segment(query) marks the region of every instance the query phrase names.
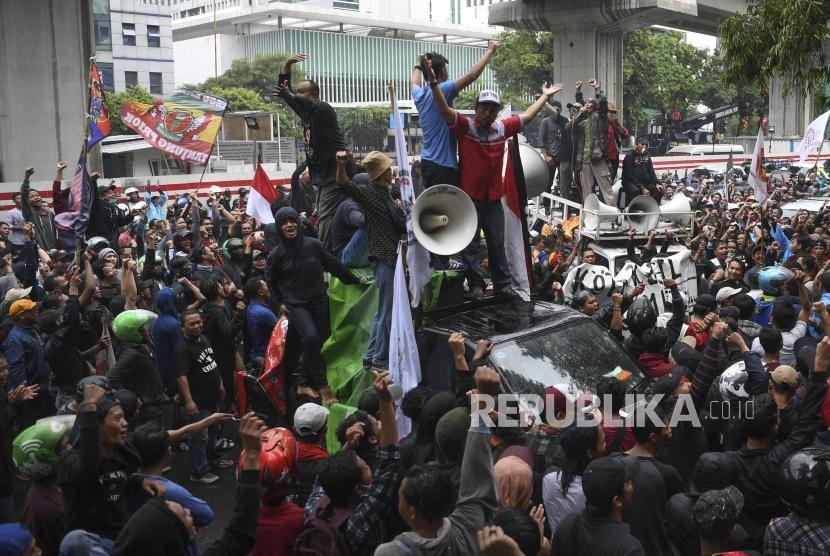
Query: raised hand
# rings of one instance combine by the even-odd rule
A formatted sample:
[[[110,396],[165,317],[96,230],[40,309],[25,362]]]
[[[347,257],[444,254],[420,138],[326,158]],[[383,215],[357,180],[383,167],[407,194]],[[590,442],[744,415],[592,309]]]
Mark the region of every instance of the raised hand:
[[[563,90],[566,87],[561,83],[557,83],[553,85],[550,85],[546,82],[543,87],[542,91],[546,96],[551,96]]]
[[[290,66],[296,63],[302,62],[306,60],[307,56],[306,54],[298,53],[294,53],[285,60],[284,65]]]

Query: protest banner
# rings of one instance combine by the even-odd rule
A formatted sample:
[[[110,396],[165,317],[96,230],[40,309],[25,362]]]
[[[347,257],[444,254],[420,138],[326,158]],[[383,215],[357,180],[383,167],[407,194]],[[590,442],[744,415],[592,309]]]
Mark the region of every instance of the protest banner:
[[[658,257],[642,265],[638,265],[628,260],[616,275],[612,276],[610,270],[599,265],[582,264],[572,268],[567,277],[563,288],[566,300],[571,301],[580,290],[587,290],[596,296],[600,306],[604,305],[614,291],[618,291],[627,294],[640,283],[646,285],[643,294],[651,299],[659,313],[671,312],[671,293],[662,286],[665,279],[672,278],[678,285],[679,290],[687,296],[687,307],[693,305],[697,297],[697,285],[695,267],[690,250],[685,250],[668,257]]]

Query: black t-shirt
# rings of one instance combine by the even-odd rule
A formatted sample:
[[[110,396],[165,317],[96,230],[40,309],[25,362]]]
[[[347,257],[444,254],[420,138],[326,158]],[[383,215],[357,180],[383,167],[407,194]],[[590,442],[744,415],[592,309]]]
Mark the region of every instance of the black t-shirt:
[[[218,405],[220,377],[216,360],[210,343],[206,337],[201,336],[198,341],[191,341],[185,337],[177,344],[173,356],[173,362],[179,376],[187,376],[192,399],[200,410],[215,411]]]
[[[631,532],[642,544],[646,554],[670,554],[668,538],[664,525],[665,512],[668,499],[675,494],[685,490],[681,477],[673,467],[663,464],[655,458],[639,457],[640,471],[632,482],[634,489],[631,504],[625,508],[623,518],[630,524]]]

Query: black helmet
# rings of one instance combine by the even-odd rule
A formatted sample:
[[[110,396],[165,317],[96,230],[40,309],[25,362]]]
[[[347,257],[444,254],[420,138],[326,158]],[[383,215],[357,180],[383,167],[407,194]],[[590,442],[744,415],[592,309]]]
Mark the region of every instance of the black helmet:
[[[657,321],[657,314],[656,310],[648,297],[643,296],[639,296],[634,299],[627,312],[626,319],[627,326],[632,335],[639,337],[644,331],[654,326]]]
[[[830,522],[830,448],[808,447],[797,452],[788,458],[784,463],[781,470],[782,478],[782,500],[789,510],[803,517],[824,522]]]

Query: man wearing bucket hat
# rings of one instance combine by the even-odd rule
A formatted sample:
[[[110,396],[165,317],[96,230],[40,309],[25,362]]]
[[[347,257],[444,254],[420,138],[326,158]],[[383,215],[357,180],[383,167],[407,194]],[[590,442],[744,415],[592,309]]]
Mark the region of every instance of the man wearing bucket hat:
[[[458,139],[460,156],[460,188],[472,198],[478,216],[479,228],[483,229],[487,243],[489,267],[495,294],[509,293],[511,277],[504,248],[504,217],[501,199],[504,195],[504,185],[502,175],[505,142],[520,132],[539,112],[551,96],[565,88],[561,83],[551,86],[545,83],[540,96],[523,114],[496,120],[502,107],[498,93],[491,90],[480,91],[475,107],[475,118],[460,115],[448,105],[440,88],[430,62],[424,59],[423,64],[427,69],[427,75],[439,110]],[[467,249],[464,257],[468,267],[467,278],[470,288],[470,297],[481,299],[484,295],[485,283],[484,273],[475,257],[466,255]],[[477,243],[479,237],[477,233],[472,240]]]
[[[400,207],[400,200],[392,201],[389,186],[392,181],[392,160],[384,154],[376,151],[368,153],[363,160],[363,165],[367,172],[369,180],[369,184],[356,184],[350,181],[346,171],[349,155],[347,151],[339,151],[337,155],[337,184],[343,192],[356,200],[363,207],[368,245],[368,257],[372,264],[375,282],[379,290],[378,309],[373,321],[370,342],[363,359],[365,365],[385,369],[388,364],[388,353],[392,311],[393,283],[397,254],[398,243],[401,235],[405,230],[401,225],[403,221],[403,213]]]

